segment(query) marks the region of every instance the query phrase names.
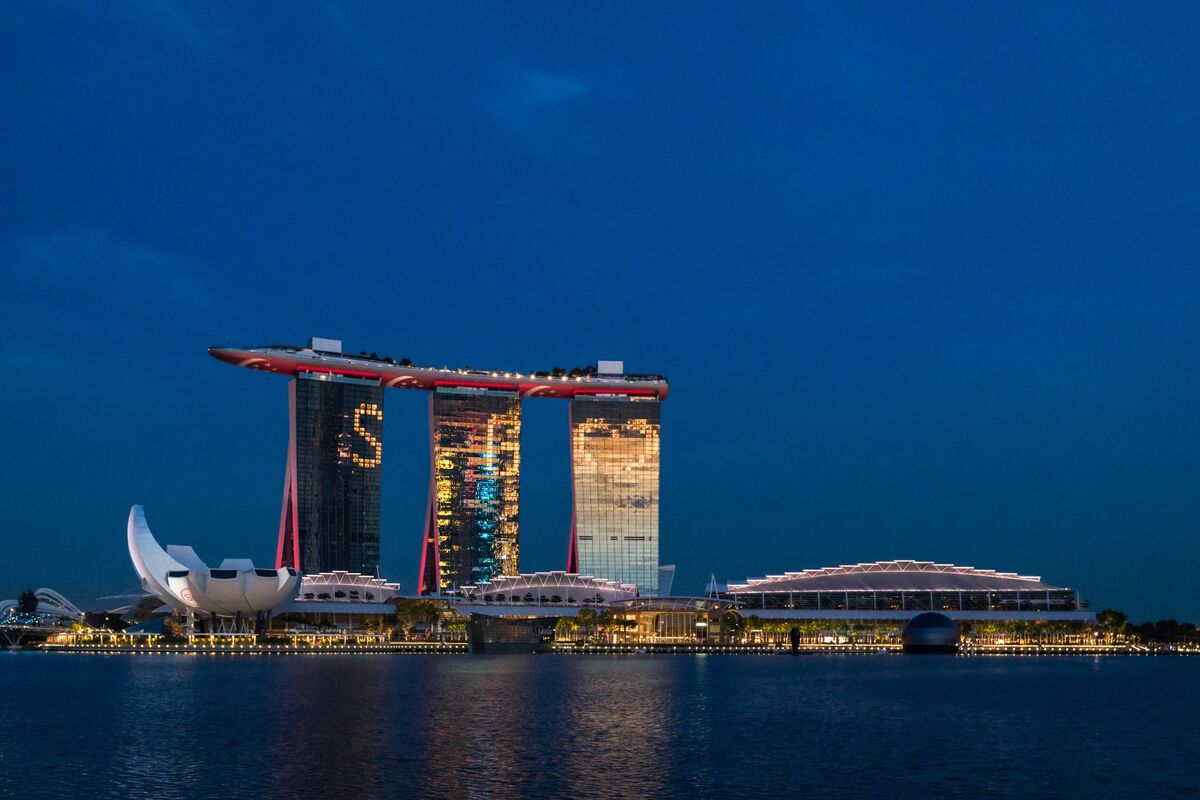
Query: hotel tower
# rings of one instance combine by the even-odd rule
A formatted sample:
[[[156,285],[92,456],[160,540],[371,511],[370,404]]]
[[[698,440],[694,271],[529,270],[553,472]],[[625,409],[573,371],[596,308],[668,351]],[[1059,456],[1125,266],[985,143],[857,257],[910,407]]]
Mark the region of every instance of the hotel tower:
[[[343,570],[371,574],[377,570],[380,550],[380,486],[383,452],[383,389],[399,388],[429,391],[430,478],[416,593],[437,594],[518,574],[520,532],[521,404],[526,397],[568,400],[573,507],[568,546],[568,571],[636,585],[643,596],[658,593],[659,523],[660,408],[669,388],[663,376],[626,374],[620,361],[600,361],[596,367],[525,374],[414,366],[406,360],[344,354],[339,340],[311,339],[308,347],[209,348],[212,357],[242,367],[289,376],[290,433],[276,564],[309,573]]]
[[[657,595],[659,570],[660,420],[660,403],[656,398],[606,395],[574,398],[569,404],[573,506],[567,571],[637,585],[642,595]]]
[[[443,387],[430,394],[430,435],[431,471],[429,499],[421,561],[419,593],[448,592],[461,585],[481,583],[499,576],[518,575],[521,402],[516,392],[468,387]]]
[[[383,392],[377,382],[329,374],[300,373],[288,383],[290,434],[275,568],[290,567],[309,574],[339,570],[373,575],[378,566],[380,551],[380,498],[383,434]]]

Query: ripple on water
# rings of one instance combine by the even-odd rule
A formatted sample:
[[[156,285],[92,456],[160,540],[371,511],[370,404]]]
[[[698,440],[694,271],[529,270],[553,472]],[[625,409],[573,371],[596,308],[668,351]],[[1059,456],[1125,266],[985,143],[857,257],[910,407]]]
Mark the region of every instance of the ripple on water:
[[[277,657],[172,655],[132,656],[0,653],[0,676],[6,689],[0,751],[0,796],[109,798],[280,797],[727,797],[985,797],[1166,795],[1187,791],[1200,724],[1184,702],[1200,673],[1200,658],[993,658],[838,656],[462,656],[334,655]]]

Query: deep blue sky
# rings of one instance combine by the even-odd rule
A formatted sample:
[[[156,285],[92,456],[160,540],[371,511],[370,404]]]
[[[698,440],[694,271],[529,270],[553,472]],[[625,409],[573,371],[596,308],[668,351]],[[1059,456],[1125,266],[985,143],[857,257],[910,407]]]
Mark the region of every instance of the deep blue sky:
[[[273,557],[286,443],[285,381],[212,361],[204,347],[342,337],[348,346],[430,364],[531,370],[619,357],[633,370],[668,374],[673,388],[664,412],[662,560],[679,564],[676,592],[699,592],[706,581],[867,560],[914,557],[1037,574],[1136,615],[1200,620],[1200,349],[1200,8],[1195,4],[656,4],[210,5],[34,2],[0,5],[0,310],[3,440],[1,596],[48,584],[83,602],[136,585],[123,540],[128,505],[142,502],[160,540],[193,544],[204,557]],[[396,390],[387,395],[383,545],[384,570],[411,588],[417,567],[428,468],[425,396]],[[565,404],[533,400],[525,403],[522,569],[562,568],[570,510]]]

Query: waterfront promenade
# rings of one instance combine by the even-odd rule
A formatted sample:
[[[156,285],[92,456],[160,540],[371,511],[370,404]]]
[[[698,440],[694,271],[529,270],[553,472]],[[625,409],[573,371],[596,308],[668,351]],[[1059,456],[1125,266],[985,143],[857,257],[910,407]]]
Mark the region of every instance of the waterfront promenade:
[[[120,642],[42,643],[36,648],[46,652],[68,653],[151,655],[164,654],[260,655],[377,654],[464,655],[468,653],[467,642],[347,642],[335,641],[280,643],[259,643],[247,641],[202,641],[192,643]],[[966,641],[957,654],[965,656],[1107,656],[1200,655],[1200,646],[1156,647],[1135,644],[1099,645],[1056,644],[977,644]],[[545,653],[564,655],[645,655],[654,654],[701,655],[789,655],[791,649],[771,644],[724,644],[712,645],[689,643],[613,644],[561,643],[552,645]],[[903,653],[899,643],[864,644],[860,643],[812,643],[798,646],[798,654],[884,655]]]

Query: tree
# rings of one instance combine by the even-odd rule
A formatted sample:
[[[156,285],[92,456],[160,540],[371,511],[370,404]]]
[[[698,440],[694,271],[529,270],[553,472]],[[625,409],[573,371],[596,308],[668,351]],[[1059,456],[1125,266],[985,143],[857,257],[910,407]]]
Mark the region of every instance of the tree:
[[[722,631],[735,639],[739,637],[743,621],[742,617],[735,611],[729,610],[722,614],[720,622]]]
[[[579,609],[576,619],[583,630],[584,639],[588,638],[588,628],[595,623],[597,617],[597,613],[595,609],[588,607]]]
[[[579,625],[576,619],[569,617],[560,617],[555,627],[555,640],[565,640],[569,638],[574,638],[574,634],[578,630]]]
[[[162,633],[163,631],[163,640],[167,642],[178,642],[186,640],[186,633],[184,628],[174,617],[168,616],[163,619]]]
[[[411,635],[412,628],[418,624],[433,626],[439,619],[441,614],[437,604],[429,600],[419,600],[397,598],[393,601],[396,607],[395,616],[396,625],[406,636]]]
[[[1176,636],[1178,632],[1179,624],[1175,619],[1161,619],[1156,622],[1154,627],[1156,640],[1162,642],[1168,642],[1173,640]]]
[[[1097,622],[1100,627],[1112,633],[1118,633],[1123,631],[1128,621],[1128,616],[1124,613],[1114,609],[1105,609],[1097,613]]]
[[[614,621],[613,615],[611,611],[607,609],[601,609],[596,615],[595,620],[595,624],[597,632],[603,634],[609,627],[613,625]]]
[[[436,604],[431,601],[425,600],[418,602],[414,610],[414,616],[417,621],[430,626],[434,625],[440,619],[440,612]]]
[[[413,622],[412,610],[409,604],[402,601],[396,604],[396,608],[394,617],[397,628],[407,637],[412,626]]]
[[[28,589],[20,593],[18,599],[17,608],[19,612],[32,614],[37,612],[38,606],[38,600],[35,593],[32,589]]]

